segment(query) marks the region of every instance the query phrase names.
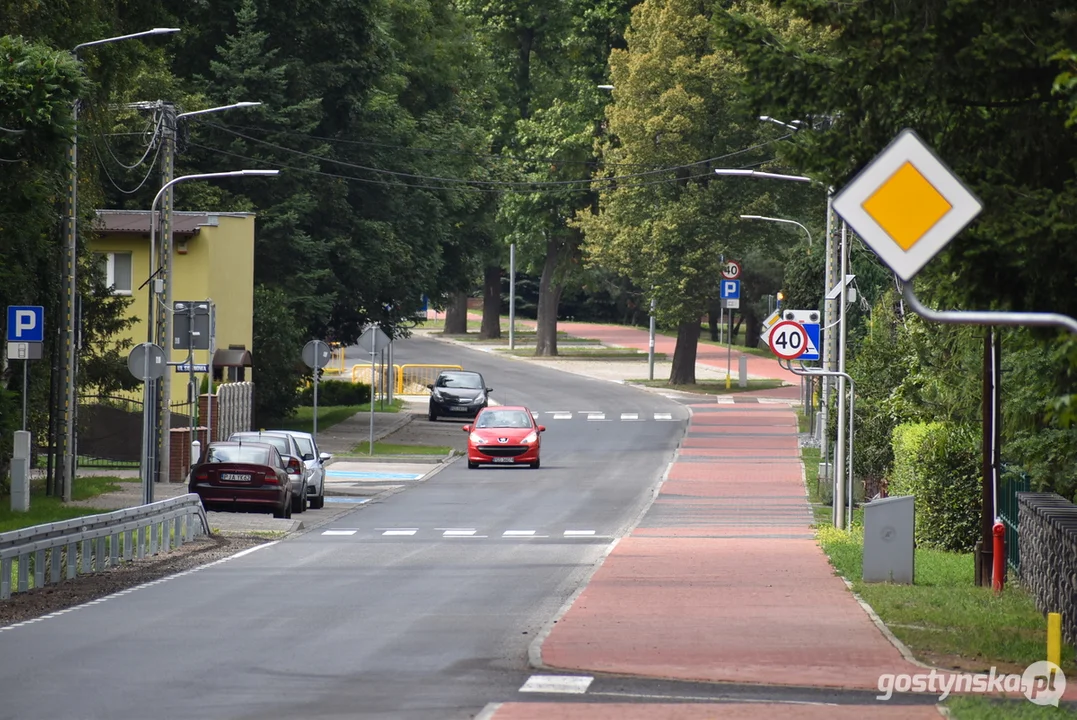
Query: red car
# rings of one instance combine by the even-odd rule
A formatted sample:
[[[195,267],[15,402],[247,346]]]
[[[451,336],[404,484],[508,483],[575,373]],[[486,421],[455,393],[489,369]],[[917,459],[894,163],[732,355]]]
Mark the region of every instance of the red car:
[[[477,414],[473,425],[464,425],[463,430],[469,433],[467,453],[468,467],[473,469],[482,464],[528,465],[532,468],[540,468],[540,434],[547,430],[544,426],[538,425],[532,413],[524,406],[496,406],[484,408]]]
[[[290,518],[292,509],[292,493],[289,475],[303,472],[300,458],[281,455],[274,445],[255,442],[230,441],[211,443],[199,462],[192,470],[189,483],[189,492],[198,494],[205,508],[226,506],[271,510],[276,518]]]

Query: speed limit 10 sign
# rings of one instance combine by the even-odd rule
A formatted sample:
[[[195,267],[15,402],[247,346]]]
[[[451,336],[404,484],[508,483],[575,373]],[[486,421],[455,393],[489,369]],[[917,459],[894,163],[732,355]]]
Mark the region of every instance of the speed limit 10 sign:
[[[738,279],[741,273],[741,267],[739,262],[735,261],[727,261],[722,269],[722,274],[723,278],[732,280],[734,279]]]
[[[778,357],[789,360],[795,359],[805,353],[808,347],[808,333],[802,325],[794,321],[783,321],[776,324],[770,332],[769,341],[770,348]]]

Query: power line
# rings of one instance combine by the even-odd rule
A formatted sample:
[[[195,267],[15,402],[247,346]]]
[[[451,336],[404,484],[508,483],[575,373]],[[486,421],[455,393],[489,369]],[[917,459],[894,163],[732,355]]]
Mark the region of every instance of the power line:
[[[244,139],[279,150],[323,162],[341,165],[355,169],[398,177],[425,181],[458,183],[466,185],[496,187],[520,187],[524,188],[547,187],[590,186],[599,182],[614,183],[624,180],[684,170],[722,160],[757,149],[777,141],[778,139],[768,141],[723,155],[678,166],[674,166],[650,171],[616,176],[574,180],[552,181],[492,181],[442,177],[387,170],[323,157],[249,136],[219,125],[206,123],[210,126]]]

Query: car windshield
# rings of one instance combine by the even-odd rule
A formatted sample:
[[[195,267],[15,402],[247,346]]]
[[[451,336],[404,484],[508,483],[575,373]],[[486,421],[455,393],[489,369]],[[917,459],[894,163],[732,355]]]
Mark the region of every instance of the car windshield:
[[[305,455],[314,455],[313,443],[311,439],[300,436],[294,436],[301,452]]]
[[[471,373],[454,373],[440,375],[437,381],[436,387],[470,389],[481,389],[483,386],[481,376]]]
[[[247,463],[264,465],[269,464],[268,460],[269,452],[266,448],[248,446],[230,445],[226,446],[212,445],[209,450],[206,462],[211,463]]]
[[[278,436],[274,436],[254,434],[248,435],[234,435],[231,439],[238,440],[244,440],[256,442],[260,442],[272,445],[283,455],[287,455],[291,454],[289,444],[286,437]]]
[[[483,428],[527,428],[531,427],[531,420],[527,413],[523,411],[494,410],[483,412],[476,424],[476,427]]]

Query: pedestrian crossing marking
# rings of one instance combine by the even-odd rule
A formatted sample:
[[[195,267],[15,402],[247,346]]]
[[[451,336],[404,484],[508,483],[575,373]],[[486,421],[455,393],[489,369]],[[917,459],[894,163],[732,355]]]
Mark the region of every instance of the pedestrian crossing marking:
[[[593,530],[568,530],[564,531],[564,537],[574,537],[595,536],[595,531]]]
[[[326,530],[321,534],[328,536],[350,536],[355,534],[358,530]]]
[[[668,421],[672,420],[672,413],[654,413],[654,420],[659,421]]]
[[[605,413],[589,413],[586,418],[590,421],[600,421],[605,420]]]
[[[638,413],[621,413],[620,418],[623,421],[636,421],[640,419]]]
[[[383,536],[412,536],[416,534],[417,530],[415,529],[408,529],[404,530],[387,530],[382,533]]]
[[[525,530],[521,531],[515,530],[508,530],[503,533],[503,537],[530,537],[535,535],[536,531],[532,530]]]

